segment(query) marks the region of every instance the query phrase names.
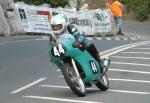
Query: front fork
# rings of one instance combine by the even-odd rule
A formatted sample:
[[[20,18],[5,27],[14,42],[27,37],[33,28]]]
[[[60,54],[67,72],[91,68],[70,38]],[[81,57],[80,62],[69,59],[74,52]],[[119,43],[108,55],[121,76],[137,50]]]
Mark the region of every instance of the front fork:
[[[76,76],[75,78],[76,78],[78,82],[82,87],[83,88],[85,88],[85,86],[81,77],[80,76],[78,69],[75,62],[73,58],[71,58],[71,62],[75,72]]]
[[[80,74],[79,73],[75,62],[74,59],[71,58],[71,62],[75,71],[75,73],[78,79],[80,78]]]
[[[100,77],[103,77],[106,73],[108,70],[109,65],[110,67],[110,59],[111,58],[107,57],[103,59],[103,64],[102,68],[103,68],[102,76]]]

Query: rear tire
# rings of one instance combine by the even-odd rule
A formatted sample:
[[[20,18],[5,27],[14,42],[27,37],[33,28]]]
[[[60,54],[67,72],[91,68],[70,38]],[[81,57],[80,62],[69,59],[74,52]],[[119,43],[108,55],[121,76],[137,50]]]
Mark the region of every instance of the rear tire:
[[[84,97],[86,94],[86,89],[84,84],[80,76],[78,78],[76,73],[75,70],[71,64],[72,63],[64,63],[64,69],[62,69],[63,74],[66,82],[70,88],[76,95],[80,97]]]

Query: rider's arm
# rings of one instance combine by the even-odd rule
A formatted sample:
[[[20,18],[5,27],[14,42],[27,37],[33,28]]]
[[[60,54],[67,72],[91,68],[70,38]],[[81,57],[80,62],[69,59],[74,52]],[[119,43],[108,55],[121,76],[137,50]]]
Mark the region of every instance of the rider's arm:
[[[69,24],[67,26],[68,32],[74,36],[76,41],[81,42],[79,43],[84,43],[85,41],[85,36],[81,34],[80,34],[79,30],[73,25]]]

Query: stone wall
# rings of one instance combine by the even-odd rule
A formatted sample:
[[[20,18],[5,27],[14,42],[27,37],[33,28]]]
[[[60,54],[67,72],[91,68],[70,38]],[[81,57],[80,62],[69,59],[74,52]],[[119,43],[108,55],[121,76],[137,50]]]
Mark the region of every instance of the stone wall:
[[[1,14],[0,19],[0,35],[7,36],[11,35],[10,34],[10,29],[6,18],[5,15],[6,10],[8,6],[14,2],[14,0],[0,0],[0,16]]]
[[[14,4],[14,0],[0,0],[0,16],[1,14],[0,19],[0,35],[3,36],[7,36],[19,34],[25,34],[25,33],[21,24],[21,23],[17,9],[16,9]]]
[[[2,6],[0,4],[0,16],[1,14],[0,19],[0,35],[5,36],[9,36],[10,35],[10,31],[9,26],[6,19],[4,14],[4,10]]]

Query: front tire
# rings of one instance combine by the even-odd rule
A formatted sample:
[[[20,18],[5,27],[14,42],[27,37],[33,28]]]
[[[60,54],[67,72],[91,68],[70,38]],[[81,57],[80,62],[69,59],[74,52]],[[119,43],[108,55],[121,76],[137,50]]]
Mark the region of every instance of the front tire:
[[[84,97],[86,94],[86,89],[84,84],[80,76],[81,75],[77,75],[80,73],[76,73],[79,71],[77,69],[75,72],[75,68],[74,68],[72,63],[64,63],[64,69],[62,69],[63,74],[66,82],[71,89],[76,95],[80,97]],[[74,61],[73,58],[72,60]]]
[[[102,78],[96,82],[96,86],[103,91],[107,90],[109,87],[109,81],[106,74],[104,74]]]

